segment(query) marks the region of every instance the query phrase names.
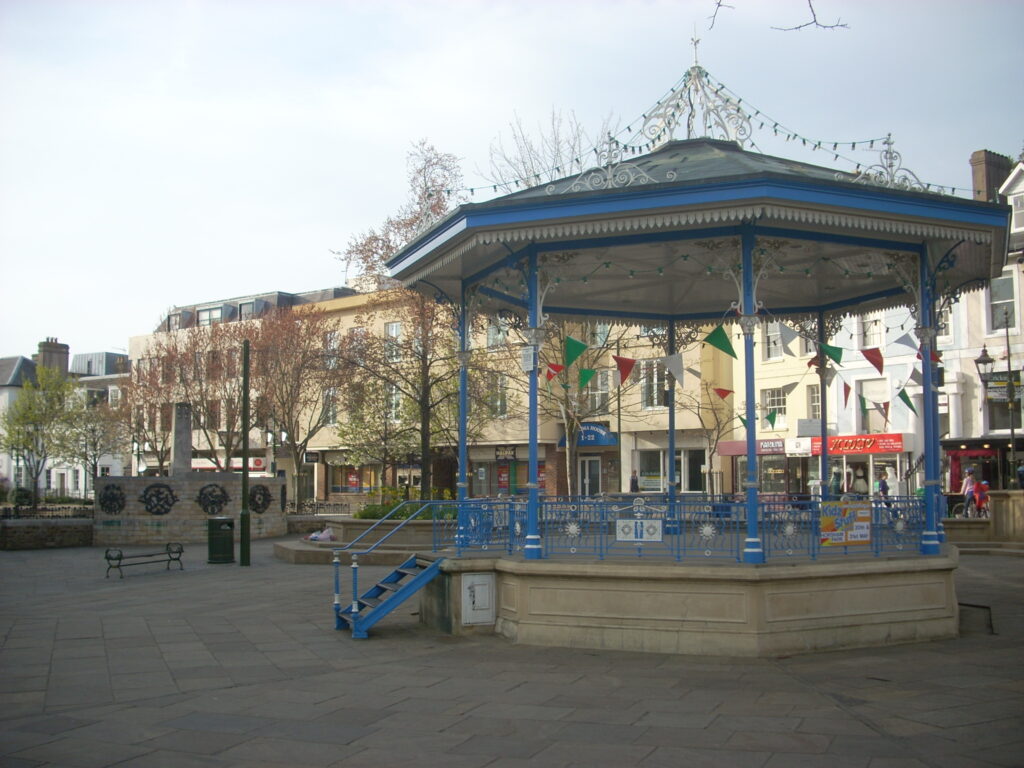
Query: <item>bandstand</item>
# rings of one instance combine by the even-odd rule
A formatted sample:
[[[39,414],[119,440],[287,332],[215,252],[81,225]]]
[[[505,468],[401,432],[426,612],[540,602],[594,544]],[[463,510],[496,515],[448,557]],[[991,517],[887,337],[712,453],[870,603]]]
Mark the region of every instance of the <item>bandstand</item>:
[[[940,516],[938,427],[934,345],[936,308],[1000,274],[1004,264],[1007,208],[931,192],[902,168],[889,140],[884,141],[879,165],[855,174],[767,155],[744,148],[752,125],[735,98],[719,97],[705,70],[695,64],[668,97],[647,114],[632,143],[611,137],[598,153],[599,165],[486,202],[460,205],[388,262],[393,278],[459,306],[462,356],[457,555],[441,566],[448,585],[427,590],[425,620],[453,631],[472,631],[458,598],[469,575],[493,578],[496,631],[518,642],[672,652],[762,655],[921,640],[957,634],[957,606],[953,583],[956,553],[943,545]],[[742,497],[715,504],[675,495],[671,461],[667,495],[636,500],[548,499],[538,487],[538,353],[548,322],[576,319],[665,327],[667,354],[674,354],[681,334],[704,336],[717,327],[738,328],[741,335],[747,459]],[[844,507],[823,488],[819,496],[781,507],[758,491],[755,337],[766,320],[790,322],[814,338],[823,383],[827,383],[829,339],[844,317],[899,306],[910,308],[920,346],[924,440],[923,495],[893,500],[885,509],[869,501]],[[529,475],[525,500],[469,499],[466,427],[470,314],[500,312],[518,317],[532,366],[529,376]],[[822,517],[848,525],[863,515],[863,539],[834,548],[823,534]],[[821,477],[828,477],[827,413],[822,412]],[[669,390],[669,456],[674,452],[674,391]],[[664,554],[665,565],[642,556]]]

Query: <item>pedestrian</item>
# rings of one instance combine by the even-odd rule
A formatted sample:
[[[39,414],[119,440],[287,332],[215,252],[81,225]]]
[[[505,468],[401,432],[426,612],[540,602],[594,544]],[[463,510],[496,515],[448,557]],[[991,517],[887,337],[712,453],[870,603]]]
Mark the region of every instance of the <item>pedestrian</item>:
[[[883,501],[887,507],[891,507],[891,502],[889,500],[889,486],[887,481],[888,477],[887,472],[883,470],[880,474],[878,482],[878,492],[879,496]]]
[[[975,502],[975,506],[977,517],[988,517],[988,498],[989,482],[982,480],[974,485]]]
[[[966,468],[961,489],[961,493],[964,497],[964,513],[966,517],[970,517],[970,510],[975,501],[974,497],[975,481],[973,468]]]
[[[638,493],[640,489],[639,488],[639,481],[636,470],[633,470],[630,478],[629,485],[629,489],[630,493]]]

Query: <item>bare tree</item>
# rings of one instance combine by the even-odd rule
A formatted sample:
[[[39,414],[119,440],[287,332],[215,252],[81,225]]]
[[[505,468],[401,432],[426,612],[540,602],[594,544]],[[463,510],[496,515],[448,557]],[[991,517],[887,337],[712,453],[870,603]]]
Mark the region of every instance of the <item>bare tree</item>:
[[[336,355],[337,322],[329,314],[319,308],[299,306],[292,308],[277,308],[246,329],[251,336],[252,381],[251,386],[259,405],[254,416],[254,425],[260,419],[269,420],[275,430],[285,433],[284,447],[293,464],[294,496],[297,508],[302,500],[302,477],[304,473],[304,455],[312,439],[335,420],[337,409],[337,391],[342,382],[342,371]]]
[[[146,357],[136,360],[133,364],[130,376],[119,383],[121,397],[116,412],[140,451],[155,461],[157,474],[162,475],[167,473],[171,447],[173,406],[177,391],[177,382],[173,360],[165,363],[150,350]]]
[[[821,22],[818,18],[817,11],[814,4],[814,0],[806,0],[811,17],[808,21],[795,25],[787,27],[772,26],[771,28],[780,31],[797,31],[809,27],[815,27],[821,29],[827,29],[831,30],[848,28],[848,25],[844,23],[837,17],[836,21],[832,23],[827,23]],[[714,0],[712,14],[709,18],[709,30],[713,28],[721,9],[735,9],[735,6],[725,3],[724,0]]]
[[[387,276],[386,261],[426,228],[443,218],[452,204],[460,199],[457,193],[463,186],[456,156],[440,152],[426,141],[421,141],[409,152],[408,162],[409,199],[397,214],[385,220],[379,228],[368,230],[350,241],[343,258],[379,288],[357,321],[365,331],[360,334],[349,334],[342,352],[347,370],[365,385],[373,382],[391,388],[411,403],[417,414],[421,468],[421,494],[427,499],[431,491],[431,461],[437,418],[457,390],[458,364],[455,342],[457,315],[454,305],[398,286]]]
[[[698,423],[700,432],[707,448],[708,464],[712,463],[713,457],[717,457],[720,442],[736,430],[739,420],[733,408],[715,392],[711,384],[702,381],[699,391],[683,390],[676,395],[675,404],[678,409],[693,415]],[[719,489],[708,487],[707,492],[716,493]]]

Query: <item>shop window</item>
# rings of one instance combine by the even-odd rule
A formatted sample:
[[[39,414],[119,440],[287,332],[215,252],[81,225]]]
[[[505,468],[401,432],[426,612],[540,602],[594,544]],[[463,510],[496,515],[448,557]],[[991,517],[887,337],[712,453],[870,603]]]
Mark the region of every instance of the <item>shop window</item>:
[[[639,482],[640,492],[660,492],[662,488],[662,455],[660,450],[639,450],[637,454],[637,471]]]

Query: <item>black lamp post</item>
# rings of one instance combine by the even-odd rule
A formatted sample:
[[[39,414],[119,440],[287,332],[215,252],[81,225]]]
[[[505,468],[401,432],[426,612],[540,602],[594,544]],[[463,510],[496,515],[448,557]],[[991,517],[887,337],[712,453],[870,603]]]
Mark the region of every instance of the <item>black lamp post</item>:
[[[1010,435],[1008,476],[1005,481],[1005,488],[1017,488],[1016,471],[1015,428],[1016,418],[1016,390],[1014,382],[1010,354],[1009,331],[1008,318],[1004,323],[1006,335],[1007,363],[1005,392],[1007,405]],[[983,345],[982,353],[974,362],[987,397],[987,385],[993,372],[995,361],[987,352],[987,345]]]

